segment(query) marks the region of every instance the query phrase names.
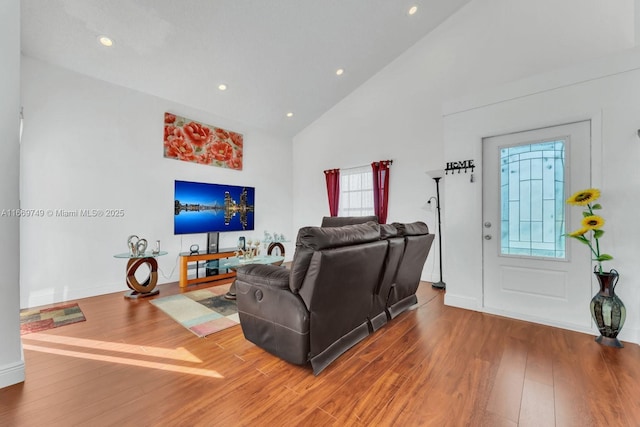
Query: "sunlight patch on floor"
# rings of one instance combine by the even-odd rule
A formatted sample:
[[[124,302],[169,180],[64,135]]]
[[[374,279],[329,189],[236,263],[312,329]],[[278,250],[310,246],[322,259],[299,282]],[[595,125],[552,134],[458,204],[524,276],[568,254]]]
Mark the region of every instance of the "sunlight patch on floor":
[[[99,350],[141,355],[163,358],[195,363],[203,363],[200,359],[184,348],[180,347],[175,349],[155,347],[143,346],[121,343],[78,338],[40,333],[34,333],[22,337],[23,341],[32,341],[32,340],[49,343],[53,343],[79,347],[85,347]]]
[[[52,354],[98,361],[128,365],[133,366],[160,370],[209,377],[222,379],[224,377],[216,371],[212,370],[193,368],[162,363],[153,362],[134,359],[113,356],[94,354],[83,352],[59,349],[28,344],[23,344],[24,350],[37,351]]]

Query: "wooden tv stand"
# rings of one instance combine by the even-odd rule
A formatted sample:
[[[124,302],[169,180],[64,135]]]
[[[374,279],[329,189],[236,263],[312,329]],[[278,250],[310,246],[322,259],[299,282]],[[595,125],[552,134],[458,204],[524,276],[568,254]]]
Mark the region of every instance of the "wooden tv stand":
[[[179,287],[186,287],[189,285],[235,277],[235,271],[209,276],[199,277],[192,279],[188,279],[188,263],[203,261],[207,261],[232,257],[235,257],[235,251],[223,249],[221,252],[215,253],[198,252],[198,253],[183,252],[179,253],[180,259],[180,272]]]

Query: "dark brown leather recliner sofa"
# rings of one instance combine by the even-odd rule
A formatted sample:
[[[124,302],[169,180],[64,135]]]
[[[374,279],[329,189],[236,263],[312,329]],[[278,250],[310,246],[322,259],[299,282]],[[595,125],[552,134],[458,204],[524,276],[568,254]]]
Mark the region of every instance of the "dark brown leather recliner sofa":
[[[423,267],[434,238],[424,223],[381,225],[373,221],[357,224],[341,225],[349,220],[341,220],[336,223],[323,222],[324,227],[305,227],[299,230],[294,257],[290,269],[269,265],[248,265],[238,268],[236,282],[237,302],[240,321],[245,338],[267,351],[291,363],[303,365],[310,362],[316,376],[344,352],[417,302],[416,293]]]

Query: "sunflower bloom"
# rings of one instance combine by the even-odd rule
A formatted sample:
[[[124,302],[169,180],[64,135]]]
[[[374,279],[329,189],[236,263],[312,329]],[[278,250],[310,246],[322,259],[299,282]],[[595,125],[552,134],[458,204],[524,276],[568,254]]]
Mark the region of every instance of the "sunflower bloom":
[[[589,231],[590,231],[590,228],[586,227],[584,227],[580,229],[572,232],[568,234],[571,237],[577,237],[582,236]]]
[[[574,193],[566,202],[571,205],[581,206],[585,206],[597,200],[600,196],[600,190],[593,188],[589,189],[583,190]]]
[[[603,218],[599,216],[595,215],[591,215],[584,217],[582,220],[582,226],[590,230],[593,230],[601,228],[604,224],[605,222]]]
[[[599,240],[606,233],[602,229],[605,223],[604,218],[594,214],[594,210],[601,210],[602,206],[598,203],[594,203],[600,196],[600,190],[593,188],[575,192],[565,203],[576,206],[583,206],[583,217],[581,223],[581,228],[565,235],[575,239],[589,247],[592,255],[592,260],[597,262],[597,272],[603,274],[602,262],[612,260],[612,256],[605,253],[601,253],[600,248]],[[585,233],[592,232],[592,239],[586,238]]]

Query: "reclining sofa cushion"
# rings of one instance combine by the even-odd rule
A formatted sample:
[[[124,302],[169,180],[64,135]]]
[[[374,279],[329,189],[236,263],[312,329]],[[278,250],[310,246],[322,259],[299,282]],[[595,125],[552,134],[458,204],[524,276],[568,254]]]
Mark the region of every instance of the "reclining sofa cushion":
[[[419,221],[418,222],[408,223],[399,223],[395,222],[391,225],[396,229],[399,236],[409,236],[424,235],[429,234],[429,230],[427,225],[423,222]]]
[[[339,227],[347,225],[362,224],[371,221],[378,223],[378,217],[374,215],[370,216],[361,216],[339,217],[323,217],[321,227]]]
[[[289,281],[290,273],[286,268],[270,265],[251,264],[237,268],[236,288],[238,312],[243,333],[246,339],[256,344],[265,350],[289,362],[296,364],[304,364],[308,363],[309,345],[309,313],[304,303],[299,296],[292,293],[289,289]]]
[[[380,238],[383,239],[387,239],[391,238],[399,236],[398,235],[398,229],[394,226],[390,224],[381,224],[380,227]]]
[[[290,289],[301,297],[310,313],[310,326],[309,359],[316,375],[335,359],[369,334],[369,323],[368,318],[373,302],[372,294],[378,283],[386,252],[386,242],[380,240],[380,225],[370,220],[369,222],[338,227],[305,227],[299,230],[290,281]]]
[[[374,332],[386,324],[388,320],[388,315],[386,310],[390,292],[395,280],[402,256],[404,252],[405,243],[404,238],[398,235],[398,229],[394,226],[390,224],[380,225],[380,237],[387,242],[387,255],[384,262],[382,275],[378,286],[373,294],[374,301],[370,317],[370,323]]]
[[[378,285],[387,251],[387,242],[377,239],[364,239],[359,243],[344,246],[332,247],[316,246],[323,249],[314,251],[308,266],[307,273],[299,288],[299,294],[310,313],[310,331],[309,358],[315,374],[319,373],[329,364],[354,345],[370,334],[369,318],[373,305],[373,295]],[[361,227],[357,225],[345,227]]]
[[[299,230],[296,243],[296,249],[291,267],[291,279],[289,284],[290,288],[294,293],[298,292],[307,273],[313,252],[320,250],[354,245],[371,242],[379,240],[380,234],[380,226],[372,220],[366,223],[337,227],[304,227]]]
[[[389,318],[393,318],[404,311],[417,302],[416,292],[419,284],[423,266],[430,251],[434,239],[434,235],[429,233],[428,226],[422,222],[408,223],[410,224],[393,223],[393,226],[397,228],[399,236],[403,236],[404,240],[404,247],[402,256],[394,279],[390,289],[386,305]]]

